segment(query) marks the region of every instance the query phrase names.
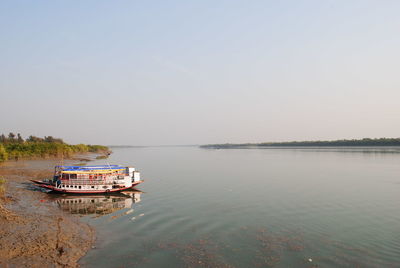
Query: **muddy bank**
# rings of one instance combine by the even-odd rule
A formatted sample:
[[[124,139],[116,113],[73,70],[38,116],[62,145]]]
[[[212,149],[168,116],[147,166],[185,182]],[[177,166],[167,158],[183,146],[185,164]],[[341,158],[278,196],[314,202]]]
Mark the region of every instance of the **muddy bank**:
[[[0,267],[78,267],[77,261],[91,248],[94,241],[94,231],[87,224],[80,222],[78,217],[66,213],[60,210],[47,194],[33,186],[28,180],[33,179],[40,179],[52,177],[52,170],[59,161],[53,159],[49,160],[34,160],[2,163],[0,167],[0,177],[6,179],[5,192],[0,201]]]

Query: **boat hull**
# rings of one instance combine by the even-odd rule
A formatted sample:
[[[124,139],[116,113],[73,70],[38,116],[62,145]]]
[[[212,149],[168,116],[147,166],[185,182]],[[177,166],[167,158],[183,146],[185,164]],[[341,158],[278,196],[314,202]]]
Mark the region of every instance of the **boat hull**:
[[[50,183],[36,180],[30,180],[35,183],[36,186],[50,190],[54,192],[60,193],[81,194],[95,194],[114,193],[119,192],[133,188],[144,181],[140,180],[142,181],[133,182],[131,187],[127,187],[119,188],[103,190],[90,190],[68,189],[64,189],[58,188],[51,184]]]

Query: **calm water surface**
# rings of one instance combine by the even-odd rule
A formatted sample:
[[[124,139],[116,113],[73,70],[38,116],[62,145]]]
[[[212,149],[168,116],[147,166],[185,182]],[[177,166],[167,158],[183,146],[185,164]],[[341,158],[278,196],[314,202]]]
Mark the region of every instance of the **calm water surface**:
[[[117,196],[101,196],[91,199],[58,200],[61,208],[71,213],[82,213],[84,220],[96,227],[98,239],[95,248],[80,261],[84,267],[311,267],[400,267],[400,153],[369,149],[236,149],[220,150],[202,149],[195,147],[149,147],[145,148],[117,148],[107,161],[111,164],[135,165],[146,182],[136,188],[143,192],[133,192]]]

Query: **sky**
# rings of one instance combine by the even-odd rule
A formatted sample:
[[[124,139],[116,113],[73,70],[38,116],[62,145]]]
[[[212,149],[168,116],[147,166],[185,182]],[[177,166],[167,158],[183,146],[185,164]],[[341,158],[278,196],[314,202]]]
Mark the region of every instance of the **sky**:
[[[187,1],[106,1],[96,0],[74,1],[39,1],[1,0],[0,5],[0,133],[19,132],[25,137],[29,135],[59,137],[70,143],[83,143],[113,145],[161,145],[345,139],[369,137],[400,137],[400,15],[400,0],[334,0],[253,1],[217,0]]]

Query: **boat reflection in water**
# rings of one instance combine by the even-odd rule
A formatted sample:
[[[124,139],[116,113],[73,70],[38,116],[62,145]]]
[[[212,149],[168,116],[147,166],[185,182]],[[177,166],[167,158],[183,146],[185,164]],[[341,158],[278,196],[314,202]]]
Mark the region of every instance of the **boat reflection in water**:
[[[103,195],[58,195],[53,197],[60,208],[61,209],[72,214],[78,214],[87,216],[100,217],[117,211],[123,209],[132,209],[133,204],[140,202],[140,196],[142,192],[135,190],[127,191],[119,193]]]

